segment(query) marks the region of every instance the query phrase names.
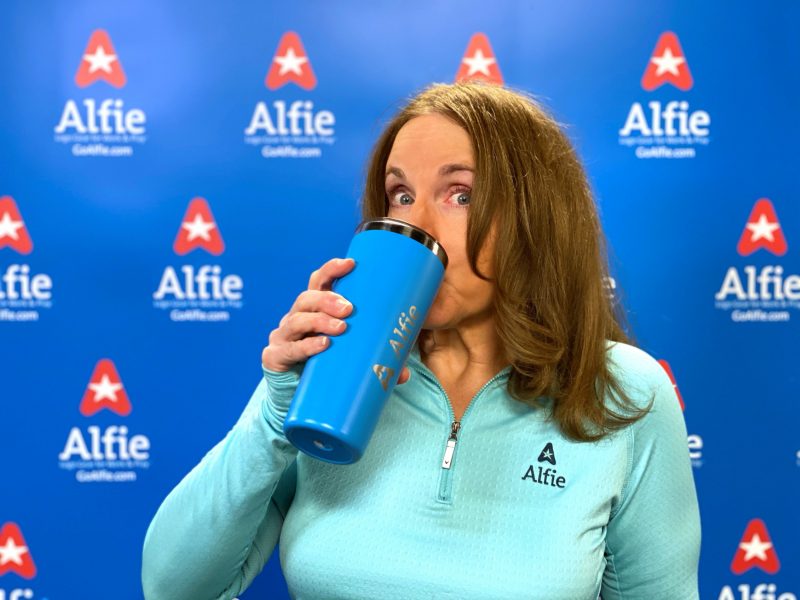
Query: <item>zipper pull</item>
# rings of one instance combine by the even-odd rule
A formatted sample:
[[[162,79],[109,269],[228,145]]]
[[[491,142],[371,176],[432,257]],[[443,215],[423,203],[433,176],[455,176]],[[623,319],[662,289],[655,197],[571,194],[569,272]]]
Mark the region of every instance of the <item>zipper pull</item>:
[[[454,421],[451,425],[451,431],[445,451],[442,464],[442,468],[449,469],[451,465],[452,458],[457,440],[457,434],[460,428],[460,421]]]

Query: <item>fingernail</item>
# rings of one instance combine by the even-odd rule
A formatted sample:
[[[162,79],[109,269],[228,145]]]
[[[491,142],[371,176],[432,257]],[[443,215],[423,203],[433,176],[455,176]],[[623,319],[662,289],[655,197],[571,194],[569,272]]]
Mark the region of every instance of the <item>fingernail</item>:
[[[337,300],[337,307],[343,310],[349,309],[352,305],[351,303],[343,298],[341,298]]]
[[[334,329],[338,331],[344,329],[345,323],[344,321],[336,319],[331,319],[330,322],[330,326]]]
[[[325,336],[320,336],[318,342],[319,346],[322,347],[326,346],[328,342],[328,338]]]

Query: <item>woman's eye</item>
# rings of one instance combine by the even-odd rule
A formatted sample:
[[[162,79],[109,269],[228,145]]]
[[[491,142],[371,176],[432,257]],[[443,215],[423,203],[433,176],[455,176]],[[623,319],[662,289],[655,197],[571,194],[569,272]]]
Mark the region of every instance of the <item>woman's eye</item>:
[[[408,205],[412,204],[414,200],[408,193],[399,191],[391,194],[390,199],[393,204],[402,205]]]
[[[464,191],[460,191],[453,194],[451,198],[457,205],[462,206],[468,206],[470,203],[470,192]]]

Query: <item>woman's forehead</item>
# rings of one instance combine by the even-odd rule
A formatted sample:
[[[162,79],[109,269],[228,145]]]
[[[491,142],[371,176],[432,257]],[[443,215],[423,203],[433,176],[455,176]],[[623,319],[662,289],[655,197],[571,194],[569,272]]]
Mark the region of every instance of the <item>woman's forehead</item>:
[[[474,166],[472,145],[468,132],[450,119],[436,113],[412,118],[398,131],[388,157],[386,168],[387,174],[423,166],[437,171],[445,169],[449,172],[456,170],[471,170]],[[466,169],[455,169],[453,165],[464,167]]]
[[[405,123],[399,130],[395,138],[395,145],[399,141],[417,138],[434,138],[442,136],[453,136],[468,143],[470,139],[467,131],[449,117],[436,113],[431,113],[414,117]]]

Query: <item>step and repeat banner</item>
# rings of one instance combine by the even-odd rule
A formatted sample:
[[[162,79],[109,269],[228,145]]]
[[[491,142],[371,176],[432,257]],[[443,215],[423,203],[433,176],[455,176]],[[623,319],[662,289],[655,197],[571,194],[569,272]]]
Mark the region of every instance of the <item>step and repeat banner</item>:
[[[563,123],[586,165],[611,247],[612,285],[627,310],[637,344],[659,360],[675,383],[676,399],[684,410],[702,515],[701,598],[720,600],[795,600],[800,593],[800,349],[800,218],[798,85],[800,4],[792,2],[497,2],[205,3],[84,1],[4,3],[0,9],[0,214],[0,600],[141,598],[141,548],[147,525],[166,494],[232,426],[261,378],[260,352],[272,330],[320,263],[344,253],[356,225],[366,157],[387,118],[412,94],[430,83],[476,78],[531,92]],[[244,599],[288,597],[276,552]]]

